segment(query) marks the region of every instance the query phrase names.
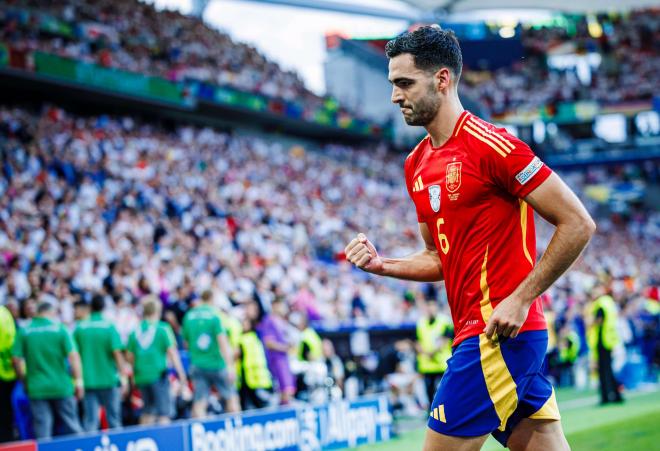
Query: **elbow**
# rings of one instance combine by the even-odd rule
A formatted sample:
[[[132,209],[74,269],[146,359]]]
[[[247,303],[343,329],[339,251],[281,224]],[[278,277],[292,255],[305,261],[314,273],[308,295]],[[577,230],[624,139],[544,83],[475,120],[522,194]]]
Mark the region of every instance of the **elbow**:
[[[585,243],[589,241],[592,238],[596,231],[597,227],[595,222],[589,214],[586,214],[580,218],[579,223],[576,228],[576,230],[579,230],[580,235],[584,237]]]

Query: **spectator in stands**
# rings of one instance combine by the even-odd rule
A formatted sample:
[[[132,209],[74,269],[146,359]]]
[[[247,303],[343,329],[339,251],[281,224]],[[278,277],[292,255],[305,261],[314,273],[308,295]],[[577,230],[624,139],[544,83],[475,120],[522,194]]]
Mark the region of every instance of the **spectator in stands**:
[[[269,405],[273,386],[271,373],[270,373],[263,344],[258,335],[256,329],[256,320],[246,317],[243,321],[242,325],[243,329],[239,340],[239,356],[241,381],[240,382],[240,395],[241,405],[244,410],[252,408],[262,408]]]
[[[327,374],[332,383],[331,389],[331,399],[340,399],[344,393],[345,371],[344,364],[341,359],[336,353],[335,348],[331,340],[327,339],[323,339],[322,345],[324,362],[327,369]]]
[[[127,347],[127,358],[133,369],[133,375],[134,383],[140,391],[143,403],[142,412],[140,416],[140,424],[152,424],[156,422],[163,424],[169,423],[172,412],[172,397],[170,391],[167,362],[169,358],[177,373],[180,382],[185,388],[188,384],[187,378],[180,359],[171,327],[167,323],[160,321],[162,309],[160,300],[155,295],[147,295],[142,299],[143,319],[136,330],[130,335]]]
[[[14,318],[10,310],[4,305],[0,305],[0,443],[14,440],[14,422],[12,404],[12,394],[16,381],[16,373],[13,367],[11,353],[16,334],[16,326]]]
[[[186,313],[183,322],[182,336],[186,343],[190,354],[190,377],[193,384],[194,392],[192,414],[194,418],[203,418],[207,416],[208,399],[211,389],[215,388],[219,393],[224,403],[226,412],[238,412],[240,407],[235,385],[236,377],[234,359],[234,353],[229,343],[226,330],[221,322],[218,312],[212,305],[213,296],[211,291],[207,290],[202,293],[200,302]]]
[[[299,333],[296,356],[297,358],[296,365],[292,369],[296,375],[296,395],[299,399],[310,400],[311,393],[314,389],[325,386],[325,382],[327,375],[327,369],[323,361],[323,350],[322,339],[318,334],[309,324],[309,320],[306,313],[300,312],[293,312],[290,316],[290,322],[297,328]]]
[[[55,416],[62,425],[63,434],[73,434],[82,432],[78,416],[78,408],[76,399],[81,400],[84,395],[84,385],[80,358],[70,334],[61,323],[57,322],[55,308],[50,302],[42,302],[37,309],[37,315],[24,327],[19,330],[13,349],[14,364],[18,378],[25,381],[29,398],[35,436],[39,439],[52,437]],[[67,369],[66,362],[68,362],[71,372]]]
[[[278,297],[273,300],[271,307],[271,313],[265,316],[257,328],[259,334],[265,347],[269,370],[276,382],[281,404],[288,404],[295,393],[295,380],[290,368],[288,352],[289,353],[293,346],[289,337],[289,332],[290,326],[286,318],[287,312],[287,307],[283,298]]]
[[[83,370],[85,393],[83,404],[83,427],[85,431],[90,432],[98,430],[99,424],[99,406],[104,408],[109,428],[116,428],[121,427],[121,397],[127,393],[127,382],[123,375],[124,361],[122,353],[123,347],[120,337],[113,323],[104,318],[105,297],[96,293],[91,299],[91,315],[77,323],[73,336],[78,348],[81,358]]]

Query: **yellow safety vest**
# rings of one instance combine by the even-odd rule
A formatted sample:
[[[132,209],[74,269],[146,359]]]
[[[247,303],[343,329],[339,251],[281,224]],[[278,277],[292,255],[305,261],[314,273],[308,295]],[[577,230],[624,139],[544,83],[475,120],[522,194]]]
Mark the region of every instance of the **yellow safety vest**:
[[[602,327],[594,323],[589,328],[587,337],[589,346],[597,356],[596,350],[598,343],[599,327],[603,328],[602,333],[603,347],[607,350],[612,350],[619,342],[619,336],[616,328],[618,312],[616,304],[612,297],[608,295],[604,295],[595,300],[588,309],[593,321],[595,319],[596,313],[599,309],[603,309],[604,315]]]
[[[443,316],[439,315],[431,325],[429,318],[423,318],[418,321],[416,329],[418,342],[422,350],[428,353],[436,349],[438,340],[445,334],[450,325],[448,321]],[[451,344],[452,340],[448,340],[447,344],[439,351],[429,357],[420,353],[417,357],[418,369],[420,373],[437,373],[444,372],[447,368],[447,361],[451,356]]]
[[[321,360],[323,357],[322,340],[318,334],[312,328],[308,327],[302,332],[301,341],[299,345],[299,350],[298,355],[300,360],[306,360],[304,354],[305,344],[309,349],[308,355],[311,361]]]
[[[16,374],[12,362],[12,347],[14,343],[16,332],[15,324],[12,316],[9,310],[4,306],[0,306],[0,380],[7,381],[12,381],[16,379]]]
[[[269,371],[264,349],[262,342],[254,331],[243,333],[240,338],[240,343],[242,354],[242,366],[247,387],[253,390],[260,389],[268,389],[272,387],[272,378]]]
[[[568,333],[566,337],[560,341],[559,346],[559,358],[561,362],[567,362],[574,363],[577,358],[579,352],[580,346],[579,336],[573,331]]]

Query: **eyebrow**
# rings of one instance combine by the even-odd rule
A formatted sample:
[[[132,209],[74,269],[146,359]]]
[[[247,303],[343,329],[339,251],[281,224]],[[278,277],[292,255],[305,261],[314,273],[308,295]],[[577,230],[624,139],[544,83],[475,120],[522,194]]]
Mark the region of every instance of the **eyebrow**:
[[[410,78],[404,77],[399,77],[392,80],[387,79],[390,83],[391,84],[395,84],[402,81],[413,81],[415,80]]]

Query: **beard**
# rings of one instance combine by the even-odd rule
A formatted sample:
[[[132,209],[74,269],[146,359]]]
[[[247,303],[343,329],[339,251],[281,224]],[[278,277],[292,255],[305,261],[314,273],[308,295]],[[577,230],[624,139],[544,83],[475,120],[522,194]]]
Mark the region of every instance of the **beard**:
[[[404,114],[404,119],[408,125],[415,126],[425,126],[431,122],[435,117],[440,107],[440,100],[435,94],[430,92],[429,94],[419,100],[416,104],[402,105],[404,107],[410,108],[411,111],[409,115]]]

